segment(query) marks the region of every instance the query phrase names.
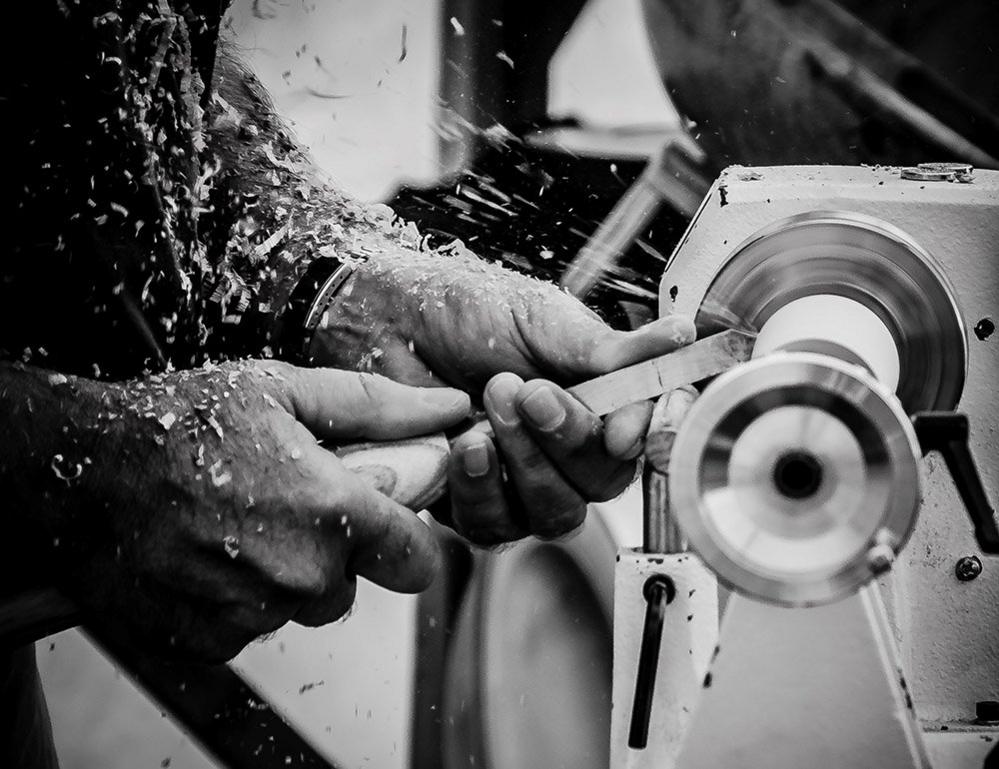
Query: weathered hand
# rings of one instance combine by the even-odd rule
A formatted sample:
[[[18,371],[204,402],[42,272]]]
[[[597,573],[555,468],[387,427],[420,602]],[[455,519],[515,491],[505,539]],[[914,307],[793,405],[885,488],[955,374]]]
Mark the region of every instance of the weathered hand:
[[[483,545],[509,541],[526,535],[557,536],[574,528],[584,519],[586,502],[611,498],[630,483],[651,413],[651,403],[636,404],[599,419],[561,387],[664,353],[693,340],[693,324],[686,318],[670,316],[631,333],[612,330],[582,304],[551,286],[473,259],[407,252],[383,257],[358,269],[330,312],[310,351],[315,362],[378,372],[410,384],[449,384],[482,396],[496,439],[472,431],[456,441],[449,469],[452,508],[450,523],[468,538]]]
[[[348,470],[316,440],[397,439],[441,430],[468,416],[469,397],[453,389],[414,389],[374,375],[324,369],[300,369],[282,363],[257,361],[165,375],[119,387],[52,375],[50,393],[65,412],[67,429],[32,437],[35,455],[27,460],[39,478],[22,498],[38,502],[38,482],[51,487],[50,508],[38,516],[57,540],[62,586],[87,608],[123,622],[128,635],[145,647],[204,660],[228,660],[254,637],[275,630],[290,619],[310,626],[337,620],[353,606],[356,575],[395,591],[418,591],[430,583],[439,561],[436,545],[423,522]]]

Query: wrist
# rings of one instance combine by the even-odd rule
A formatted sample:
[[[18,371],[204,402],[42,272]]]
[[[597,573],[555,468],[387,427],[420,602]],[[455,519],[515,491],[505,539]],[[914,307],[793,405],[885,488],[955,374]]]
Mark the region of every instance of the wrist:
[[[95,382],[54,372],[18,365],[0,364],[0,407],[7,419],[7,434],[0,447],[0,490],[5,500],[4,530],[17,532],[13,537],[17,561],[45,569],[53,549],[65,544],[73,516],[71,503],[85,473],[92,473],[91,464],[100,454],[93,444],[95,437],[89,427],[97,413],[100,401]]]
[[[328,325],[329,314],[341,291],[351,277],[357,264],[357,260],[341,260],[335,257],[320,257],[310,263],[292,291],[279,320],[277,357],[298,364],[311,364],[310,350],[316,331]]]

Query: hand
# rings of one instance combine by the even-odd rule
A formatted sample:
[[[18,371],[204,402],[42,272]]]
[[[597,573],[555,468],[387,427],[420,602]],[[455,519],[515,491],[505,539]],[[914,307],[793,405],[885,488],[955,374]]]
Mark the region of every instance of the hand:
[[[290,619],[315,626],[340,618],[353,606],[356,576],[363,576],[386,588],[407,593],[425,588],[440,563],[436,544],[423,522],[348,470],[316,440],[397,439],[441,430],[468,416],[469,398],[456,390],[411,388],[371,374],[297,368],[276,362],[249,362],[156,377],[119,387],[54,376],[72,427],[58,433],[37,456],[60,509],[41,516],[57,539],[62,586],[89,610],[121,621],[130,640],[159,651],[209,661],[229,659],[256,636],[276,630]],[[20,495],[27,500],[43,497],[37,486]]]
[[[650,402],[626,407],[600,420],[561,387],[670,351],[693,340],[695,331],[689,319],[671,316],[629,333],[613,330],[579,302],[552,286],[473,259],[407,252],[383,257],[358,269],[328,315],[310,350],[314,362],[378,372],[410,384],[457,386],[482,397],[496,439],[472,431],[456,440],[449,469],[451,507],[449,523],[472,541],[489,545],[533,534],[548,537],[561,535],[582,523],[587,502],[618,495],[632,480],[651,412]]]

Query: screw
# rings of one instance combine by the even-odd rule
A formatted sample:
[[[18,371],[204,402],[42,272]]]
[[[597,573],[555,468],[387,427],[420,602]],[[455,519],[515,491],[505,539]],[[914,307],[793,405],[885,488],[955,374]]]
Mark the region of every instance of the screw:
[[[981,561],[976,555],[962,557],[958,560],[955,566],[955,575],[959,581],[965,582],[973,580],[977,578],[981,573],[984,568]]]
[[[974,332],[979,340],[983,341],[990,337],[994,333],[996,328],[995,323],[990,317],[982,317],[974,327]]]

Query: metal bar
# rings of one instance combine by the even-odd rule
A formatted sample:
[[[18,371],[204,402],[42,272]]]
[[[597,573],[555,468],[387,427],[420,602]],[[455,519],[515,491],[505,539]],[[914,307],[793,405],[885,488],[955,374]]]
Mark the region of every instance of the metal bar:
[[[0,650],[10,650],[33,642],[48,635],[54,634],[75,626],[81,622],[82,615],[76,603],[52,587],[39,587],[25,590],[13,596],[4,596],[0,601]]]
[[[687,550],[686,540],[673,515],[669,491],[669,463],[675,437],[684,417],[699,394],[692,386],[681,386],[663,395],[657,402],[652,415],[646,439],[645,460],[643,471],[643,548],[645,553],[677,553]]]
[[[649,578],[644,585],[643,592],[647,605],[636,679],[636,683],[628,741],[629,748],[644,749],[648,741],[648,733],[665,618],[666,607],[675,597],[675,587],[671,579],[664,575],[656,574]]]
[[[337,769],[288,723],[234,670],[226,665],[211,666],[166,662],[149,656],[117,639],[102,628],[91,625],[85,627],[85,634],[169,714],[203,750],[222,766],[232,769],[285,769],[292,767]]]
[[[451,642],[458,620],[459,610],[472,578],[473,558],[468,545],[451,531],[440,526],[441,547],[444,557],[444,565],[431,587],[419,595],[416,611],[415,668],[413,683],[412,737],[410,743],[410,769],[438,769],[446,763],[444,748],[446,726],[443,721],[446,663],[452,651]]]
[[[970,163],[980,167],[999,168],[999,160],[969,141],[921,107],[909,100],[875,74],[833,46],[820,44],[816,40],[806,52],[807,59],[845,99],[863,111],[872,113],[903,127],[925,141],[936,146],[955,160]]]
[[[640,176],[617,203],[563,273],[560,284],[565,290],[580,299],[585,298],[616,265],[639,236],[650,224],[664,204],[668,204],[688,218],[692,218],[711,185],[701,170],[707,158],[694,156],[698,149],[691,141],[689,148],[671,137],[650,160]]]

